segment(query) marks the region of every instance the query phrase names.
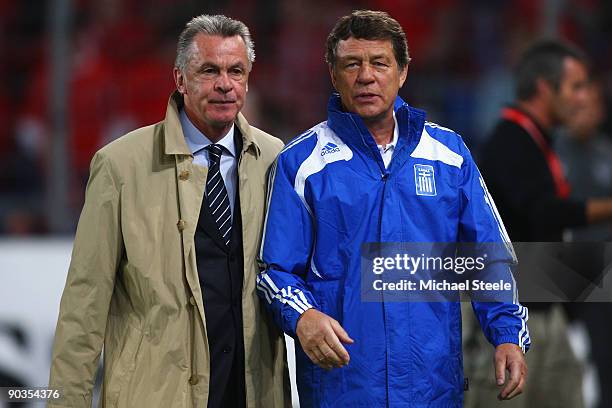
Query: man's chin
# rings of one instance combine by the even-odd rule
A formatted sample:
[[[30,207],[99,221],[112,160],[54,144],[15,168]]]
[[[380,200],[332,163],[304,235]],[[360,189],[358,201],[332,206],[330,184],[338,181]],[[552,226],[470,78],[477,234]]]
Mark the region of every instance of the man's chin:
[[[237,116],[238,112],[234,111],[230,112],[225,112],[224,114],[220,115],[216,115],[210,118],[209,123],[214,126],[217,127],[223,127],[234,122]]]
[[[387,110],[375,109],[360,109],[357,113],[364,121],[369,122],[373,122],[384,119],[385,118]]]

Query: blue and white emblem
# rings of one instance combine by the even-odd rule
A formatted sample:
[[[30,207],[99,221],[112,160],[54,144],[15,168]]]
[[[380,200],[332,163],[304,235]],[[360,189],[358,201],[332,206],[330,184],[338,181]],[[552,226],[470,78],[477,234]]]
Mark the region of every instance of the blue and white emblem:
[[[415,180],[416,190],[416,194],[422,196],[436,196],[436,190],[435,183],[434,170],[433,166],[429,165],[419,164],[415,164],[414,167]]]

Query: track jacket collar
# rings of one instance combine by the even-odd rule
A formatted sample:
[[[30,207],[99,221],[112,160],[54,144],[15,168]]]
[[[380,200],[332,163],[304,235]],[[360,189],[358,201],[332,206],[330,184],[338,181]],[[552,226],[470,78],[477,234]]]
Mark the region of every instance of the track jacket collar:
[[[384,173],[385,167],[379,152],[376,142],[359,115],[354,113],[344,111],[338,93],[332,93],[328,103],[328,126],[346,143],[352,148],[368,152],[375,158]],[[395,167],[393,162],[402,161],[401,157],[412,152],[418,143],[424,126],[425,118],[425,111],[411,107],[397,95],[394,105],[395,114],[399,129],[399,139],[395,148],[394,157],[389,167]]]

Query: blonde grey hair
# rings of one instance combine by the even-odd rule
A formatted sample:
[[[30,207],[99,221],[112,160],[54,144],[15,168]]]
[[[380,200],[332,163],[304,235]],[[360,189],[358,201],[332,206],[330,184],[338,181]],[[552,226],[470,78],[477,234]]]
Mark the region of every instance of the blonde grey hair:
[[[179,37],[177,47],[177,53],[175,61],[175,67],[184,72],[193,52],[193,41],[196,35],[200,33],[225,37],[241,36],[246,46],[249,65],[248,68],[250,70],[255,59],[254,43],[252,39],[248,28],[243,22],[232,19],[223,15],[208,15],[204,14],[193,18],[188,22]]]

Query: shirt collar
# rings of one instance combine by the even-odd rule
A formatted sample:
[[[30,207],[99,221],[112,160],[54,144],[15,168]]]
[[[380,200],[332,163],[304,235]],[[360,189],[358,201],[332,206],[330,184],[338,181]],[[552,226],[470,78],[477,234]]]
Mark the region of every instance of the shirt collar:
[[[395,112],[393,112],[394,128],[392,141],[389,143],[387,143],[385,148],[383,149],[382,145],[378,145],[379,149],[384,152],[385,152],[391,149],[395,149],[396,146],[399,138],[399,130],[398,123],[396,117]]]
[[[213,143],[200,130],[196,128],[186,114],[185,109],[181,109],[179,117],[186,143],[192,154],[194,154]],[[225,136],[216,143],[224,147],[226,151],[232,156],[235,157],[234,124],[232,124],[231,128]]]
[[[399,137],[399,128],[396,116],[395,111],[393,111],[394,127],[393,138],[390,144],[391,146],[395,147],[397,144]]]

